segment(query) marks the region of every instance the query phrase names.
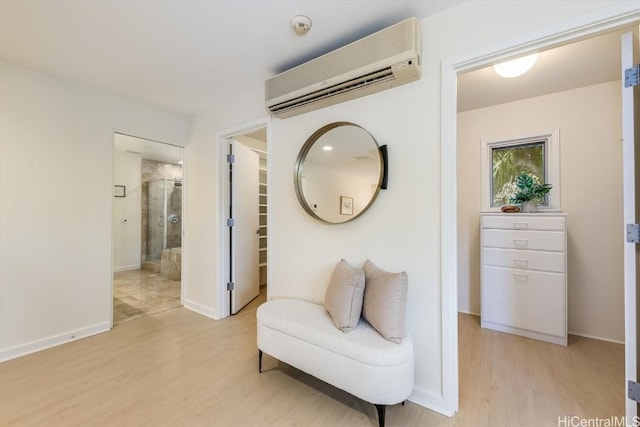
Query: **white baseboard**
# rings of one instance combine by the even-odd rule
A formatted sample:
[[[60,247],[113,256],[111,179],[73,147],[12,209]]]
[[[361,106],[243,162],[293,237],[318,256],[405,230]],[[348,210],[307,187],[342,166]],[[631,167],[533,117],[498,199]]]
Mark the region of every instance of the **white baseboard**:
[[[569,331],[568,334],[582,337],[587,338],[604,341],[619,344],[623,344],[624,346],[624,341],[622,341],[606,338],[591,335],[573,332]]]
[[[185,299],[183,302],[183,307],[202,315],[211,318],[215,320],[220,320],[215,310],[211,308]]]
[[[451,418],[455,414],[446,410],[444,406],[444,401],[443,397],[423,388],[419,387],[414,387],[412,392],[408,399],[410,401],[417,404]]]
[[[587,338],[598,340],[620,344],[624,344],[624,341],[623,341],[591,335],[569,331],[568,330],[568,334],[582,337]],[[462,313],[476,316],[480,317],[479,313],[470,312],[462,310],[458,310],[459,313]]]
[[[0,362],[2,362],[43,350],[77,340],[77,339],[84,338],[111,330],[109,321],[98,324],[52,336],[5,349],[0,350]]]
[[[136,265],[132,265],[124,266],[114,267],[113,271],[116,272],[128,271],[133,270],[137,270],[141,269],[141,264],[134,264]]]
[[[472,315],[480,317],[480,313],[477,313],[469,311],[461,310],[459,308],[458,312],[460,313]]]

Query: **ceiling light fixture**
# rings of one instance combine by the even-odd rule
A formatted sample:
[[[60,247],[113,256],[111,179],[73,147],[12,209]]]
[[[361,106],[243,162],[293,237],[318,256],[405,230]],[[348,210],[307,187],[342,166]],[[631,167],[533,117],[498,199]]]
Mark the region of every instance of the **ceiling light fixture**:
[[[500,76],[506,78],[513,78],[522,75],[531,69],[536,62],[538,57],[538,53],[536,53],[531,55],[504,62],[493,66],[495,72]]]
[[[329,151],[333,150],[333,147],[328,145],[326,145],[321,148],[325,151]]]
[[[292,18],[291,23],[291,27],[297,35],[304,35],[311,29],[312,23],[311,19],[305,15],[297,15]]]

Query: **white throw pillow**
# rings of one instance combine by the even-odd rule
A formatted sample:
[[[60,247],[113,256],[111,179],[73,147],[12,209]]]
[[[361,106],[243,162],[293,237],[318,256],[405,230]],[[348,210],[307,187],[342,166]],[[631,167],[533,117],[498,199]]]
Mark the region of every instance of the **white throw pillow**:
[[[384,338],[395,343],[402,342],[404,335],[406,300],[408,288],[408,277],[406,272],[392,273],[382,270],[370,261],[368,259],[364,267],[366,281],[362,315]]]
[[[352,267],[343,258],[335,268],[332,275],[326,290],[324,305],[326,310],[330,315],[336,327],[344,332],[348,332],[356,328],[361,315],[365,283],[365,278],[364,273],[361,269]]]

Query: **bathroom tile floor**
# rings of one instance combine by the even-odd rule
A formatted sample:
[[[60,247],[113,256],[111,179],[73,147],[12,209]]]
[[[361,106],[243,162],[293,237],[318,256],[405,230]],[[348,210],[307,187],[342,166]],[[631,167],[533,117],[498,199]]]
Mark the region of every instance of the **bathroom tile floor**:
[[[169,280],[157,273],[153,273],[145,270],[132,270],[114,273],[114,305],[113,321],[114,325],[145,317],[181,306],[180,297],[180,281]]]

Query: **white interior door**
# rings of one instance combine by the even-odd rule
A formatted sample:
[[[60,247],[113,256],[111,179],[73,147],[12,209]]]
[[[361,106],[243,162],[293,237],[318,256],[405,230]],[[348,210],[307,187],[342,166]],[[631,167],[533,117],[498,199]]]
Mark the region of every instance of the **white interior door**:
[[[233,285],[231,292],[231,314],[235,314],[259,294],[259,238],[258,234],[259,224],[259,158],[258,154],[236,141],[232,141],[231,148],[234,159],[231,165],[231,189],[230,194],[231,216],[235,222],[230,232],[231,278]]]
[[[640,163],[639,133],[640,129],[640,86],[630,87],[625,87],[625,70],[639,63],[638,30],[622,35],[622,122],[623,150],[623,178],[624,224],[636,224],[640,223],[637,213],[640,213],[640,197],[638,193],[640,189],[640,174],[636,168]],[[637,382],[638,378],[637,342],[638,322],[637,314],[638,282],[638,266],[639,245],[625,241],[624,258],[625,308],[625,389],[628,381]],[[626,391],[626,412],[627,420],[633,420],[638,413],[637,402],[628,398]]]

